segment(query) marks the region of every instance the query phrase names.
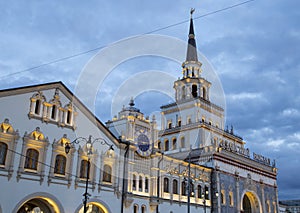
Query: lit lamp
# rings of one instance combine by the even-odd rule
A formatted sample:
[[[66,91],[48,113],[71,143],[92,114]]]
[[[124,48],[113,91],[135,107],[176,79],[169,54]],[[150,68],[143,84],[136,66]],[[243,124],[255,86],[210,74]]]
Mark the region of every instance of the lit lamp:
[[[71,144],[78,144],[82,142],[85,143],[85,144],[87,151],[88,160],[87,169],[86,179],[85,192],[83,195],[84,197],[83,201],[84,209],[84,213],[87,213],[87,201],[89,198],[90,194],[88,194],[88,183],[89,179],[90,161],[90,156],[92,156],[93,152],[93,145],[95,142],[99,142],[103,145],[106,145],[110,147],[109,150],[114,150],[112,144],[110,144],[102,138],[97,138],[92,141],[92,136],[90,135],[88,139],[81,137],[77,138],[73,141],[69,143],[65,143],[65,153],[67,154],[70,152],[71,148]]]

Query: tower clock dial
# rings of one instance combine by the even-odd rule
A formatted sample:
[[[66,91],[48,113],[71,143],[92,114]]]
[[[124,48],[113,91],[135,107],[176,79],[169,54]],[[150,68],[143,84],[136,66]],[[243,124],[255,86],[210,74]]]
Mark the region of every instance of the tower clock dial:
[[[150,141],[147,135],[143,133],[142,133],[138,135],[137,140],[137,153],[142,156],[145,157],[149,156],[151,154],[152,148],[150,142]]]

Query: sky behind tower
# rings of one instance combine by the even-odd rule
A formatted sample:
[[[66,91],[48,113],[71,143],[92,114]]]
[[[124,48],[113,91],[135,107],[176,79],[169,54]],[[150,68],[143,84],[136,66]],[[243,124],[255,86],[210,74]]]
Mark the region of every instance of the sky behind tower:
[[[62,81],[73,92],[85,66],[102,47],[108,48],[117,41],[150,32],[160,35],[181,40],[187,42],[188,35],[190,8],[196,8],[194,24],[198,50],[209,60],[222,84],[226,101],[226,124],[233,125],[235,133],[242,136],[251,150],[276,160],[278,169],[279,199],[300,199],[300,184],[297,178],[300,174],[300,94],[300,57],[299,53],[300,45],[300,2],[293,0],[253,0],[227,10],[221,10],[244,2],[235,0],[169,1],[139,1],[135,0],[121,1],[33,1],[0,1],[0,8],[0,89],[10,88],[56,81]],[[99,88],[95,104],[96,114],[104,122],[112,117],[112,102],[115,98],[116,92],[128,79],[144,76],[140,73],[160,71],[177,78],[181,76],[181,63],[185,60],[183,51],[181,62],[155,56],[140,56],[123,61],[112,70]],[[168,95],[154,91],[148,90],[136,96],[136,106],[148,115],[159,111],[159,106],[173,100]],[[140,78],[140,81],[151,85],[150,79]],[[57,62],[31,69],[37,66],[58,60]],[[116,102],[121,110],[121,102]],[[87,51],[87,53],[73,56]],[[173,85],[166,85],[172,89]]]

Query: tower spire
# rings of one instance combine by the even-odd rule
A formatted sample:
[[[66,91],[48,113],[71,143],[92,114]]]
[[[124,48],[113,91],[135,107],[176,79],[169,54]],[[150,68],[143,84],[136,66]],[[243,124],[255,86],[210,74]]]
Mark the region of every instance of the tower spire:
[[[195,10],[194,8],[191,8],[190,14],[191,14],[190,20],[190,24],[188,44],[187,50],[186,61],[198,61],[197,52],[196,42],[195,38],[193,22],[193,18],[192,16]]]

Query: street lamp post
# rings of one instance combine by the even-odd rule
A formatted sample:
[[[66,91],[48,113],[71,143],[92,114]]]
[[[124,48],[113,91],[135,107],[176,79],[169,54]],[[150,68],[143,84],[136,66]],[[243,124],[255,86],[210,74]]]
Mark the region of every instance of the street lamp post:
[[[83,137],[76,138],[74,141],[65,144],[65,153],[68,154],[73,144],[78,144],[82,142],[85,143],[87,150],[87,155],[88,159],[87,166],[86,180],[85,189],[85,193],[83,194],[84,198],[83,201],[84,209],[84,213],[87,213],[87,202],[89,198],[90,194],[88,192],[89,173],[90,171],[90,157],[93,153],[93,144],[97,142],[99,142],[103,145],[106,145],[110,147],[109,149],[112,150],[114,150],[112,144],[110,144],[102,138],[97,138],[93,140],[91,134],[88,139],[87,139]]]

